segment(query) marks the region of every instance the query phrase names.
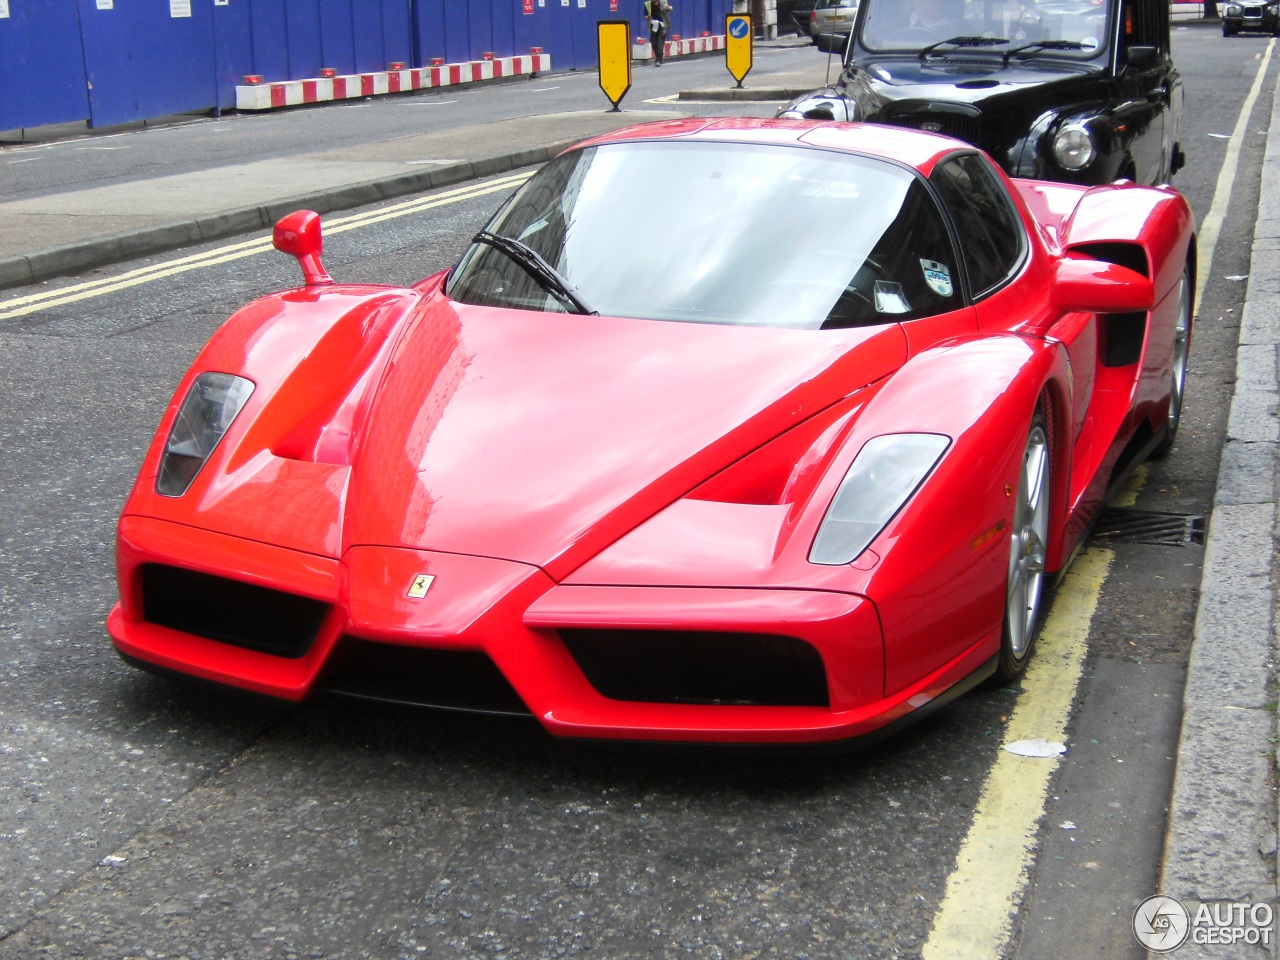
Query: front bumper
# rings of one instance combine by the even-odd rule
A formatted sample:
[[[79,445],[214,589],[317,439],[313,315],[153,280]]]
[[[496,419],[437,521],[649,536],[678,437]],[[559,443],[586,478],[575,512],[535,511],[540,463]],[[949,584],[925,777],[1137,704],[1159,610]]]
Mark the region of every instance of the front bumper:
[[[531,714],[556,736],[660,741],[794,743],[840,740],[864,736],[927,707],[984,664],[984,641],[922,681],[884,696],[884,647],[875,606],[857,595],[816,590],[558,585],[537,567],[509,561],[384,547],[352,547],[342,559],[325,558],[148,518],[126,517],[120,522],[118,560],[121,599],[108,616],[108,630],[119,653],[134,662],[296,702],[322,690],[424,705]],[[212,600],[198,600],[209,584],[217,586]]]
[[[1275,33],[1280,27],[1280,14],[1263,6],[1253,5],[1243,6],[1241,13],[1237,15],[1224,15],[1222,19],[1225,28],[1233,32],[1256,32]]]

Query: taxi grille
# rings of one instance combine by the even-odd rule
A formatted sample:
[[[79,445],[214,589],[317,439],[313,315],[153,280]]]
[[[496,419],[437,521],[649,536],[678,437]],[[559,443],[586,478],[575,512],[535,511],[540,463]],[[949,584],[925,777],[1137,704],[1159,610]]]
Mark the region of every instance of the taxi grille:
[[[965,141],[976,146],[982,147],[982,126],[978,118],[948,113],[906,113],[884,117],[885,122],[892,125],[937,133]]]

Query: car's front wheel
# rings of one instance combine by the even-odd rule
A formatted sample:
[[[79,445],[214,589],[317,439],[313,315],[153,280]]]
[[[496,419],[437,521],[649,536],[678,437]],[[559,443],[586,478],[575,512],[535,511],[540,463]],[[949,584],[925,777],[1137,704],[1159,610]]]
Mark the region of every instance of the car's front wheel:
[[[1038,629],[1047,557],[1051,479],[1051,453],[1045,417],[1038,409],[1031,424],[1023,452],[1014,507],[1006,588],[1006,600],[1002,640],[997,669],[998,680],[1011,681],[1024,671]]]

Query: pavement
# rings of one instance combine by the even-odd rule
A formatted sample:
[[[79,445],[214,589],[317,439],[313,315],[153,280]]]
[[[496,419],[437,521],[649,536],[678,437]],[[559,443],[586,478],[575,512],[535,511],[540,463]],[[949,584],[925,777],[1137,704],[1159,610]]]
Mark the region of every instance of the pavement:
[[[1208,535],[1183,706],[1183,721],[1168,826],[1160,892],[1177,898],[1194,913],[1198,905],[1266,901],[1277,907],[1276,711],[1277,457],[1280,452],[1280,132],[1280,98],[1276,96],[1269,124],[1246,298],[1237,349],[1235,382]],[[1236,958],[1277,957],[1275,922],[1269,951],[1240,942],[1228,946],[1188,943],[1177,951],[1177,957]]]
[[[1275,782],[1276,706],[1277,461],[1280,451],[1280,100],[1277,96],[1268,136],[1249,284],[1237,355],[1236,381],[1208,533],[1159,893],[1177,897],[1194,913],[1200,903],[1280,902],[1276,878],[1277,818]],[[295,156],[0,203],[0,290],[222,237],[268,229],[278,218],[301,207],[327,213],[544,162],[578,140],[663,114],[588,111],[524,117],[447,131],[405,136]],[[791,74],[754,70],[750,90],[685,90],[680,100],[736,99],[785,100],[824,83],[825,62]],[[1197,945],[1189,941],[1176,952],[1179,957],[1276,957],[1276,923],[1269,951],[1247,944]],[[405,160],[417,157],[464,158],[406,173]],[[693,113],[697,108],[673,106],[673,113]],[[315,108],[319,131],[326,107]]]

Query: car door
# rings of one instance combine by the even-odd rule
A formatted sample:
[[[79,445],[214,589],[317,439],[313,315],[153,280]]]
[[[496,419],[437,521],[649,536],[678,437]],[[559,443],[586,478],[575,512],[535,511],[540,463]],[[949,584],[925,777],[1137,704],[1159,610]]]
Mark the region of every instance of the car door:
[[[1126,142],[1133,169],[1120,171],[1122,176],[1128,173],[1138,182],[1150,185],[1166,182],[1170,176],[1171,140],[1166,131],[1176,80],[1169,48],[1168,8],[1159,0],[1121,0],[1115,70],[1123,100],[1113,123],[1122,143]]]

